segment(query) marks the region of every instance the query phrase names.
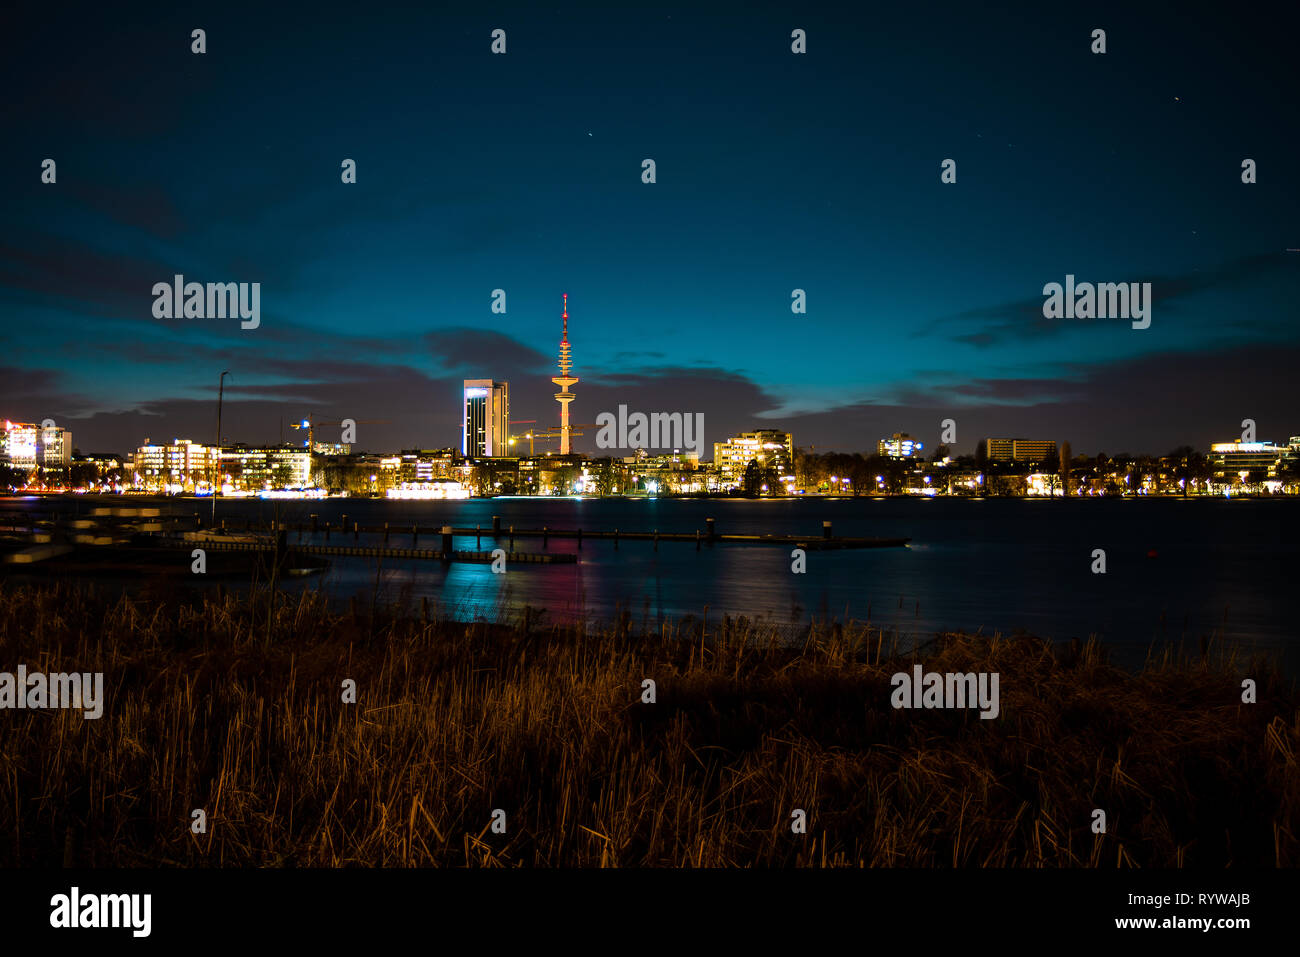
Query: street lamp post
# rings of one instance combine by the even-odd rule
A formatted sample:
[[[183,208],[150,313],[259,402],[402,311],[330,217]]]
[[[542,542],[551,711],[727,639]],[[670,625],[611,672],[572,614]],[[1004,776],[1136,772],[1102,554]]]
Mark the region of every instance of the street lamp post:
[[[213,453],[216,458],[215,480],[220,480],[220,459],[223,399],[224,389],[224,378],[230,374],[229,369],[221,372],[219,379],[219,394],[217,416],[217,429]],[[216,483],[210,477],[210,494],[212,498],[212,520],[215,524]]]

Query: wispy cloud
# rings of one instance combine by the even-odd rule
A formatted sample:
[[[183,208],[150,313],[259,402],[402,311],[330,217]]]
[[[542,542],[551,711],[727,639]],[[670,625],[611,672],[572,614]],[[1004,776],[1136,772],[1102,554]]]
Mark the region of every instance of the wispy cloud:
[[[1078,328],[1076,324],[1056,319],[1045,319],[1042,313],[1043,299],[1040,288],[1036,296],[970,309],[927,322],[911,334],[913,338],[940,337],[984,349],[1003,345],[1049,339],[1070,334]],[[1097,277],[1078,275],[1075,281],[1138,281],[1151,283],[1152,306],[1163,308],[1173,303],[1217,289],[1238,289],[1244,285],[1287,275],[1300,277],[1300,263],[1280,252],[1241,257],[1212,268],[1171,276],[1115,276]],[[1203,317],[1202,322],[1219,330],[1229,320],[1215,315]],[[1233,325],[1242,331],[1259,329],[1258,322],[1238,318]],[[1045,276],[1043,282],[1064,282],[1062,276]],[[1300,335],[1294,328],[1291,335]]]

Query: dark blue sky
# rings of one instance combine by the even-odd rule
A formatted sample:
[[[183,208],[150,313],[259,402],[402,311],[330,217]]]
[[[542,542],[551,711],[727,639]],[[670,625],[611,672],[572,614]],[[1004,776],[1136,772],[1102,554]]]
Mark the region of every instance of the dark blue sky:
[[[458,446],[461,378],[509,379],[513,418],[555,422],[553,375],[562,292],[569,293],[579,423],[612,409],[704,412],[707,443],[754,426],[790,428],[798,446],[859,451],[896,429],[935,443],[941,418],[955,418],[963,452],[988,433],[1069,439],[1077,451],[1153,451],[1235,437],[1248,416],[1267,439],[1299,434],[1300,307],[1300,154],[1293,27],[1258,9],[1138,13],[1083,3],[1007,13],[967,5],[813,10],[803,4],[563,6],[329,5],[291,14],[264,4],[52,9],[22,2],[4,24],[5,149],[0,160],[0,417],[67,424],[82,450],[126,450],[149,438],[212,438],[217,374],[227,368],[226,437],[266,442],[302,415],[387,421],[359,427],[360,447]],[[1082,281],[1151,281],[1155,300],[1149,330],[1120,321],[1042,319],[1042,286],[1070,274]],[[177,273],[201,282],[261,282],[261,328],[242,331],[234,320],[154,319],[152,285]],[[495,27],[508,31],[507,55],[488,52]],[[793,28],[808,31],[808,54],[790,53]],[[207,30],[207,54],[190,53],[192,28]],[[793,288],[807,290],[808,314],[790,313]],[[1106,28],[1108,53],[1092,55],[1090,32]],[[358,161],[357,184],[340,183],[342,159]],[[944,158],[958,161],[956,185],[939,183]],[[1241,184],[1240,162],[1258,162],[1258,184]],[[57,184],[39,182],[44,158],[57,160]],[[492,289],[507,291],[507,314],[490,312]],[[645,157],[657,161],[657,183],[640,182]]]

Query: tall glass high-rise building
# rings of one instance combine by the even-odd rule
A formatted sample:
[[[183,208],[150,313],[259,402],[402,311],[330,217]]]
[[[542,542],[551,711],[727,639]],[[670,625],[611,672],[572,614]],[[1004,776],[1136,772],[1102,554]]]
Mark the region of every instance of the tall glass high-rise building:
[[[463,427],[462,450],[464,455],[474,457],[499,457],[509,455],[509,438],[508,383],[485,379],[468,379],[464,381],[463,402]]]

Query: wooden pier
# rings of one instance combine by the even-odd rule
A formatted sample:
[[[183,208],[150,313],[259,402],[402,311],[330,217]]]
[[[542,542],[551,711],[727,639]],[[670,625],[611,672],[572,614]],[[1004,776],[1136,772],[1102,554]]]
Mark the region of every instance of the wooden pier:
[[[542,538],[544,548],[550,538],[577,540],[580,549],[584,539],[609,540],[617,544],[620,540],[694,543],[698,545],[739,544],[791,546],[812,550],[904,547],[912,541],[907,537],[837,537],[832,535],[830,521],[824,521],[821,536],[774,534],[719,534],[713,519],[706,519],[706,528],[687,532],[609,530],[503,527],[496,515],[490,527],[432,526],[361,525],[357,522],[348,522],[345,515],[337,526],[313,516],[311,523],[263,523],[223,519],[215,527],[226,531],[271,533],[278,530],[296,532],[299,542],[304,534],[324,535],[328,542],[332,534],[352,535],[355,541],[361,534],[382,535],[385,543],[395,536],[410,536],[414,546],[422,536],[449,535],[494,540],[505,539],[511,542],[516,538]]]
[[[295,545],[291,547],[295,551],[318,556],[445,561],[488,564],[496,559],[491,551],[477,551],[429,549],[409,549],[366,546],[335,546],[311,544]],[[206,551],[233,551],[274,553],[274,544],[262,544],[210,540],[206,541],[175,541],[167,543],[173,547],[200,548]],[[506,564],[553,564],[576,563],[577,555],[561,553],[547,554],[531,552],[505,552]]]
[[[762,545],[821,550],[906,547],[911,538],[836,537],[829,521],[822,522],[821,535],[719,533],[714,518],[705,519],[705,527],[688,532],[658,530],[523,528],[502,525],[500,516],[493,516],[491,526],[362,525],[343,514],[337,523],[323,522],[313,513],[309,522],[271,522],[226,518],[208,526],[199,512],[184,515],[155,508],[94,508],[89,519],[0,509],[0,527],[32,536],[26,544],[131,545],[166,549],[176,547],[235,552],[275,552],[277,546],[308,555],[325,557],[491,563],[494,549],[504,547],[508,564],[549,564],[577,562],[574,551],[548,552],[550,538],[576,541],[579,552],[585,540],[608,541],[618,550],[621,541],[650,542],[657,552],[660,542],[694,543],[696,549],[724,545]],[[6,556],[11,563],[31,563],[54,555],[26,548],[22,557]],[[542,552],[515,552],[515,539],[541,539]],[[453,539],[474,537],[474,550],[454,550]],[[437,541],[439,548],[421,547],[421,539]]]

